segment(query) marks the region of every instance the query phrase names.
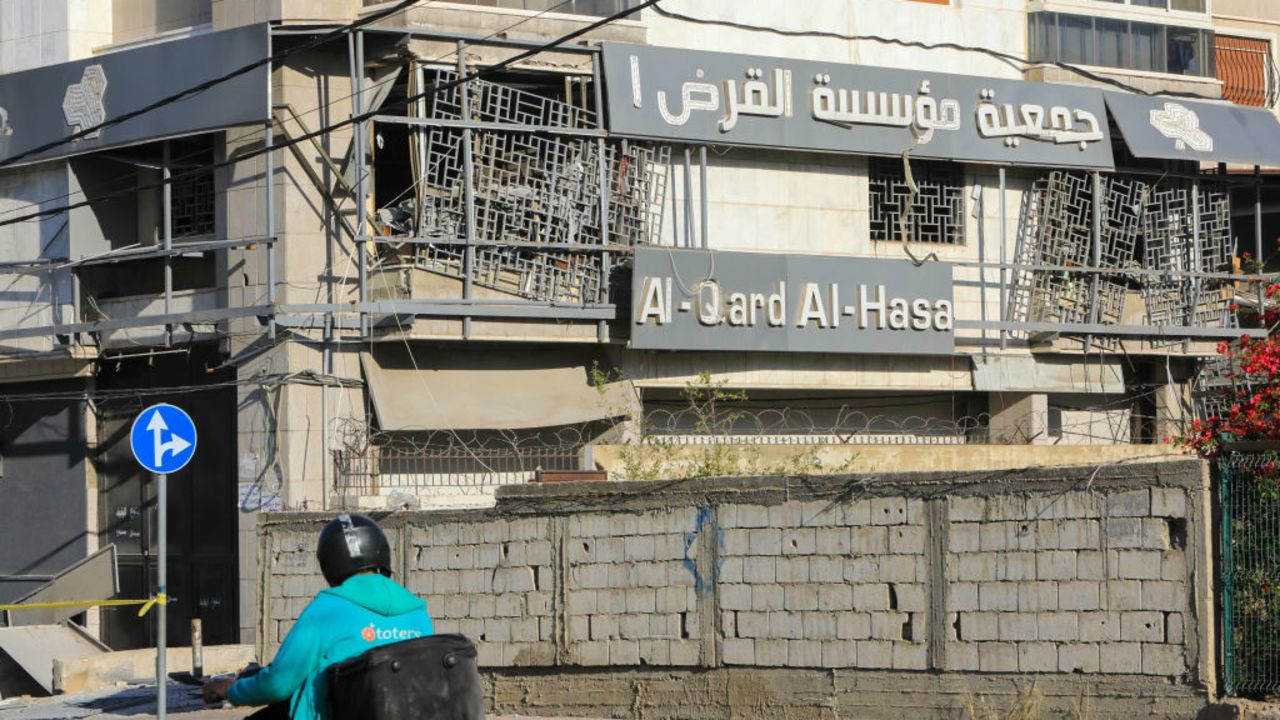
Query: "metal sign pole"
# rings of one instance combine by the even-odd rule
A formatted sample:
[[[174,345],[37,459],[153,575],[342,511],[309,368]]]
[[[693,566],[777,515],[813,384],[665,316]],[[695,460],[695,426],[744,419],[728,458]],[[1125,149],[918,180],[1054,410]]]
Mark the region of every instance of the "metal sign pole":
[[[168,520],[167,497],[167,473],[155,474],[157,482],[158,524],[158,580],[157,595],[163,599],[157,606],[158,629],[157,634],[157,720],[165,720],[167,708],[167,579],[167,528]]]

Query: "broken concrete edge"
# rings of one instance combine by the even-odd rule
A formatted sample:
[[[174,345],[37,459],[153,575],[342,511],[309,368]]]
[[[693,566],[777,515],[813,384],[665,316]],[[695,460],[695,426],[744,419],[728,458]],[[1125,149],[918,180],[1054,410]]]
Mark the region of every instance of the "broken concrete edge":
[[[53,660],[54,693],[69,694],[126,684],[155,682],[156,649],[150,648],[106,653],[99,656]],[[236,672],[257,659],[253,645],[224,645],[204,647],[204,669],[206,676]],[[192,653],[190,647],[173,647],[166,650],[168,672],[192,671]]]
[[[368,511],[387,529],[403,527],[412,517],[426,515],[441,522],[478,521],[531,514],[560,514],[598,510],[630,512],[729,503],[776,505],[791,500],[820,500],[845,501],[858,498],[891,496],[926,499],[942,497],[987,496],[997,492],[1076,490],[1114,490],[1140,486],[1203,490],[1206,462],[1192,457],[1153,462],[1144,457],[1132,462],[1109,461],[1102,464],[952,472],[940,471],[850,474],[844,475],[702,477],[670,480],[506,485],[497,490],[496,504],[491,508],[451,510]],[[318,528],[333,518],[334,512],[290,511],[258,514],[258,528],[281,525]],[[1081,479],[1081,468],[1091,470]]]

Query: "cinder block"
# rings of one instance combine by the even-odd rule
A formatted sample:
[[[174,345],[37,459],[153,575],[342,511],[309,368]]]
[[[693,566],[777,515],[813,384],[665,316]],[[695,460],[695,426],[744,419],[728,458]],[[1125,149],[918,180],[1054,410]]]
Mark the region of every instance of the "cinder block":
[[[1185,552],[1180,550],[1171,550],[1163,554],[1161,565],[1161,579],[1172,581],[1184,581],[1188,579],[1185,555]]]
[[[522,617],[527,614],[527,610],[525,602],[525,595],[520,593],[505,593],[497,596],[495,612],[496,616],[505,618]]]
[[[851,533],[852,548],[854,553],[860,555],[874,555],[885,554],[888,550],[887,531],[885,527],[864,526],[852,528]]]
[[[844,579],[845,562],[842,558],[836,557],[818,557],[808,559],[808,579],[813,582],[826,583],[842,583]]]
[[[572,586],[588,589],[599,589],[609,587],[609,569],[614,566],[602,564],[592,564],[590,565],[581,565],[570,568],[569,577]],[[469,587],[464,576],[463,588]],[[477,589],[470,592],[481,592],[482,590]]]
[[[1080,580],[1106,580],[1106,566],[1107,556],[1104,551],[1096,550],[1082,550],[1077,553],[1077,563],[1076,578]]]
[[[1037,618],[1036,614],[1010,612],[998,614],[998,640],[1015,642],[1028,641],[1035,641],[1038,637]]]
[[[1181,645],[1185,639],[1185,632],[1183,616],[1181,613],[1168,613],[1166,619],[1166,629],[1165,642],[1170,644]]]
[[[618,589],[610,589],[597,591],[597,607],[599,612],[606,613],[622,613],[626,611],[626,595],[624,590]]]
[[[816,530],[812,528],[794,528],[783,531],[782,538],[782,554],[787,555],[799,555],[810,556],[816,552]],[[820,648],[814,652],[820,659]]]
[[[970,582],[977,581],[992,581],[996,579],[998,558],[997,553],[967,553],[958,556],[957,567],[957,580]]]
[[[802,557],[786,557],[778,558],[775,563],[775,575],[777,583],[807,583],[810,579],[810,556]]]
[[[801,526],[810,527],[821,527],[838,525],[841,506],[836,503],[823,501],[800,502],[800,511],[802,519]]]
[[[782,552],[782,531],[774,528],[765,528],[761,529],[754,529],[749,531],[749,550],[752,555],[761,556],[779,556]]]
[[[671,658],[671,665],[681,667],[698,665],[700,656],[700,642],[689,640],[672,640],[669,644],[669,650]]]
[[[754,639],[755,664],[764,667],[781,667],[786,665],[787,661],[788,643],[772,639]]]
[[[1058,646],[1059,652],[1059,672],[1070,672],[1097,673],[1099,666],[1099,646],[1094,644],[1062,644]]]
[[[1089,611],[1101,609],[1100,583],[1092,581],[1068,581],[1059,583],[1059,608],[1063,610]]]
[[[986,499],[981,497],[949,497],[949,517],[954,522],[980,522],[986,520]]]
[[[979,671],[984,672],[1016,672],[1018,668],[1018,659],[1017,646],[1012,643],[986,642],[978,644]]]
[[[1142,644],[1142,674],[1162,676],[1179,676],[1184,674],[1187,670],[1182,647],[1175,645],[1153,644]]]
[[[860,640],[869,639],[871,635],[871,613],[860,612],[843,612],[836,615],[837,625],[837,637],[842,640]]]
[[[763,638],[769,636],[768,621],[768,614],[763,612],[738,612],[736,619],[737,633],[739,637],[750,638]]]
[[[1169,611],[1186,609],[1189,600],[1186,595],[1185,586],[1182,582],[1162,581],[1142,581],[1142,604],[1144,609]]]
[[[776,557],[747,557],[744,562],[744,578],[747,583],[755,584],[760,583],[774,583],[776,579]]]
[[[949,528],[948,547],[952,553],[973,552],[980,550],[980,525],[976,523],[959,523],[953,522]]]
[[[1142,665],[1142,646],[1138,643],[1124,643],[1108,642],[1100,645],[1100,672],[1111,674],[1133,674],[1141,671]]]
[[[1018,612],[1032,612],[1051,611],[1059,609],[1059,597],[1058,584],[1053,581],[1018,582]]]
[[[1151,488],[1151,515],[1164,518],[1182,518],[1186,516],[1187,496],[1186,491],[1180,488]]]
[[[1023,520],[1028,518],[1027,502],[1025,496],[1013,495],[998,495],[987,499],[987,514],[990,519],[1002,521]]]
[[[610,665],[624,667],[631,667],[638,666],[640,658],[638,641],[633,640],[615,640],[609,642]]]
[[[897,596],[897,607],[901,610],[911,612],[922,612],[926,610],[926,599],[925,586],[921,584],[903,584],[895,586],[894,590]]]
[[[881,581],[888,583],[909,583],[924,579],[920,577],[920,568],[923,560],[920,556],[906,555],[886,555],[879,558],[879,577]]]
[[[485,620],[485,630],[482,638],[489,643],[501,643],[512,641],[511,631],[512,621],[505,618],[490,618]]]
[[[629,640],[639,640],[654,637],[651,621],[652,617],[646,614],[628,614],[618,617],[619,638]],[[658,634],[662,635],[666,627],[661,627]]]
[[[859,667],[865,669],[880,669],[892,667],[893,659],[893,643],[885,640],[864,640],[857,643],[857,655]]]
[[[827,640],[822,642],[822,666],[828,668],[852,668],[857,666],[856,642],[837,640]]]
[[[999,613],[989,612],[978,612],[976,613],[960,613],[959,639],[966,641],[990,641],[999,639],[998,618]]]
[[[780,585],[752,585],[752,600],[751,609],[757,611],[775,611],[784,609],[784,588]]]
[[[904,625],[910,621],[909,614],[897,612],[877,612],[871,614],[871,635],[873,639],[895,641],[904,639]]]
[[[1006,552],[998,555],[996,579],[1006,581],[1031,581],[1036,579],[1037,573],[1037,559],[1035,553],[1027,552]]]
[[[822,643],[814,640],[791,640],[787,643],[788,649],[787,666],[792,667],[813,668],[822,667]]]
[[[723,536],[723,553],[727,556],[741,556],[748,555],[750,551],[749,543],[750,531],[746,529],[738,529],[734,528],[725,530]]]
[[[617,639],[621,637],[621,630],[620,615],[606,615],[598,614],[587,616],[590,640],[606,640]]]
[[[789,528],[800,527],[803,519],[801,504],[795,501],[791,501],[769,507],[769,527],[778,528]]]
[[[740,557],[729,557],[721,559],[718,578],[721,583],[742,583],[744,580],[744,559]]]
[[[728,610],[752,610],[752,586],[743,584],[726,584],[722,583],[719,588],[719,594],[720,608]]]
[[[509,522],[505,521],[498,522],[486,523],[481,526],[481,536],[483,542],[493,544],[505,542],[511,539]]]
[[[1108,547],[1120,549],[1129,548],[1140,548],[1144,547],[1143,530],[1143,519],[1136,517],[1110,517],[1105,520],[1104,534],[1105,542]]]
[[[789,611],[813,611],[818,609],[818,586],[811,584],[800,584],[796,585],[784,585],[784,608]]]
[[[944,658],[944,670],[949,671],[979,671],[979,655],[977,643],[950,642],[946,644]]]
[[[889,532],[889,552],[893,554],[916,554],[924,552],[925,538],[924,526],[915,525],[893,527]]]
[[[1142,610],[1141,582],[1136,580],[1115,580],[1107,582],[1107,610]]]
[[[844,580],[852,583],[865,583],[878,581],[880,575],[878,558],[873,557],[855,557],[846,560],[844,564]]]
[[[773,638],[788,639],[803,639],[803,626],[801,613],[782,612],[768,612],[769,630],[769,636]]]
[[[529,540],[526,546],[527,560],[530,565],[539,566],[551,565],[552,547],[550,541],[544,540]]]
[[[1076,576],[1076,552],[1065,550],[1050,550],[1037,553],[1037,578],[1043,580],[1073,580]]]
[[[837,638],[837,625],[835,615],[823,612],[807,612],[802,615],[803,636],[810,640],[833,640]]]
[[[511,592],[529,592],[535,590],[535,581],[533,569],[528,567],[516,567],[514,568],[498,568],[493,571],[493,591],[498,593]]]
[[[889,497],[885,498],[871,498],[871,516],[870,521],[872,525],[898,525],[907,523],[907,499],[899,497]]]
[[[646,587],[663,588],[669,586],[668,561],[659,562],[637,562],[633,566],[635,584]]]
[[[1163,613],[1139,611],[1140,612],[1125,612],[1121,614],[1121,640],[1127,642],[1152,642],[1161,643],[1165,642],[1165,625]]]
[[[477,644],[477,664],[481,667],[501,667],[503,664],[503,647],[501,643],[481,642]]]
[[[866,526],[871,524],[871,499],[859,499],[848,503],[843,506],[840,515],[840,524],[850,526],[857,527]]]
[[[832,555],[841,556],[849,554],[852,548],[851,531],[846,527],[823,527],[816,530],[816,553],[823,555]]]
[[[1084,642],[1118,642],[1121,638],[1121,631],[1120,612],[1087,612],[1079,614],[1079,641]]]
[[[1100,547],[1100,526],[1098,520],[1086,519],[1080,520],[1063,520],[1057,526],[1058,548],[1063,549],[1096,549]]]
[[[721,648],[721,658],[725,665],[755,665],[755,642],[750,639],[732,638],[725,638]]]
[[[640,664],[662,667],[670,665],[670,650],[671,640],[643,640],[639,642]]]
[[[1166,520],[1161,518],[1142,518],[1143,531],[1142,540],[1142,547],[1146,549],[1165,551],[1170,548],[1169,526]]]
[[[629,538],[624,544],[624,559],[629,562],[642,561],[652,561],[655,557],[655,539],[653,535],[639,535]]]
[[[1161,554],[1155,551],[1147,550],[1121,550],[1119,554],[1119,574],[1122,579],[1133,580],[1159,580],[1161,569]]]
[[[979,606],[982,611],[1000,611],[1015,612],[1018,608],[1018,585],[1014,583],[1006,583],[995,582],[979,584]]]
[[[990,522],[980,525],[979,530],[979,537],[980,549],[984,552],[996,552],[1005,550],[1008,546],[1007,542],[1008,532],[1003,522]]]
[[[539,640],[538,622],[537,618],[523,618],[521,619],[515,619],[510,621],[510,635],[513,642],[533,643]]]
[[[760,505],[732,505],[723,507],[732,508],[736,515],[736,522],[733,526],[744,528],[764,528],[769,526],[768,508]]]
[[[947,609],[953,611],[975,611],[980,609],[978,594],[978,584],[970,582],[951,583],[947,588]]]
[[[818,610],[831,612],[840,611],[847,611],[853,609],[853,592],[851,586],[843,584],[822,584],[818,590]]]
[[[1107,495],[1107,513],[1109,517],[1143,517],[1151,515],[1151,507],[1150,492],[1145,489]]]
[[[923,643],[900,643],[893,644],[893,654],[892,665],[895,670],[927,670],[928,663],[927,646]]]
[[[920,525],[924,523],[924,500],[916,498],[907,499],[906,507],[907,513],[907,524],[912,525]]]
[[[866,611],[880,611],[887,610],[889,606],[888,584],[860,584],[853,586],[853,605],[857,610]]]
[[[1080,640],[1079,617],[1076,613],[1063,612],[1055,613],[1040,613],[1036,616],[1038,631],[1039,640],[1061,642],[1075,642]]]
[[[1025,673],[1055,672],[1058,668],[1058,653],[1056,644],[1047,642],[1027,642],[1018,644],[1018,671]]]

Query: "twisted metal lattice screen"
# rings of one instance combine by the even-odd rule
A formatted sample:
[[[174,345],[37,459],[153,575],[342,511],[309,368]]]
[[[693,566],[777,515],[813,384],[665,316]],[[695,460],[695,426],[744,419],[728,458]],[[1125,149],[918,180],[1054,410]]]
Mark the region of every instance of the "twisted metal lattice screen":
[[[1280,585],[1280,490],[1277,486],[1277,451],[1266,453],[1226,453],[1219,459],[1221,504],[1222,509],[1221,538],[1223,657],[1223,672],[1227,695],[1272,696],[1280,690],[1280,598],[1275,591]]]
[[[580,303],[599,301],[607,283],[605,252],[625,252],[634,244],[653,241],[660,231],[666,175],[661,171],[669,159],[669,148],[631,142],[600,143],[598,139],[524,130],[503,131],[475,129],[471,135],[476,252],[470,273],[475,284],[533,299]],[[419,245],[414,262],[420,268],[457,277],[465,275],[465,181],[464,130],[434,127],[426,133],[414,221],[416,235],[435,241]],[[582,130],[598,126],[595,112],[528,91],[488,81],[477,81],[439,93],[427,111],[430,118],[512,124],[527,128]],[[462,89],[469,91],[470,118],[463,118]],[[446,84],[457,74],[439,70],[433,79]],[[602,193],[608,196],[608,218],[603,217]]]
[[[870,168],[870,229],[872,241],[901,241],[904,214],[907,239],[912,242],[960,245],[964,243],[964,175],[962,166],[953,163],[918,161],[912,163],[912,173],[916,188],[914,198],[907,182],[902,162],[896,159],[872,158]]]
[[[1037,182],[1023,198],[1016,261],[1021,268],[1015,273],[1009,311],[1011,319],[1032,322],[1121,324],[1127,294],[1138,290],[1146,305],[1145,321],[1152,326],[1234,327],[1235,317],[1227,311],[1232,293],[1226,281],[1197,277],[1193,274],[1230,272],[1232,248],[1229,194],[1212,189],[1162,188],[1131,177],[1101,176],[1099,247],[1093,247],[1094,180],[1088,174],[1054,171]],[[1128,272],[1136,268],[1162,271],[1162,275]]]

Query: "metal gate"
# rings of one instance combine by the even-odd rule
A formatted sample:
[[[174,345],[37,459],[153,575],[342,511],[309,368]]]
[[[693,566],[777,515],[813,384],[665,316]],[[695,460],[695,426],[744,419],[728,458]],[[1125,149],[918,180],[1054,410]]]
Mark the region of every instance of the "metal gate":
[[[1236,696],[1274,695],[1280,692],[1280,453],[1272,452],[1228,452],[1219,459],[1221,511],[1221,534],[1223,672],[1226,694]]]

